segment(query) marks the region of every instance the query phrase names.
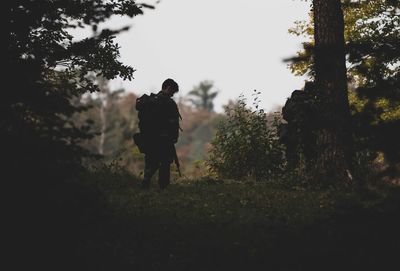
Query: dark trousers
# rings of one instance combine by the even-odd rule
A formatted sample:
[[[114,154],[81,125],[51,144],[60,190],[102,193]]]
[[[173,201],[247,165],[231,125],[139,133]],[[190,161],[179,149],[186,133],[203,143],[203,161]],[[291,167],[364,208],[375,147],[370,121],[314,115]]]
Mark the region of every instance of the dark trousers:
[[[144,188],[148,188],[150,185],[151,179],[158,169],[159,173],[159,177],[158,179],[159,187],[162,189],[166,188],[169,185],[170,181],[170,168],[171,162],[169,161],[161,161],[157,157],[153,157],[150,155],[146,155],[145,158],[145,162],[144,179],[142,184]]]

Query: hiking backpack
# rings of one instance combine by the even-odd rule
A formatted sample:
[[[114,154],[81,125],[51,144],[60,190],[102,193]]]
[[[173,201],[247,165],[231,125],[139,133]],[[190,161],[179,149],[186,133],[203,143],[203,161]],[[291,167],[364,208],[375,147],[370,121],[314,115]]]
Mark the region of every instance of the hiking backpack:
[[[158,135],[160,131],[159,131],[161,124],[160,122],[162,117],[161,107],[161,102],[157,94],[152,93],[149,95],[145,94],[140,97],[136,99],[136,110],[138,111],[139,127],[140,133],[144,134],[147,136],[152,136]]]
[[[133,133],[132,138],[134,142],[138,147],[141,153],[146,153],[149,145],[149,141],[150,137],[155,136],[159,133],[158,129],[160,126],[160,112],[159,101],[157,95],[153,93],[149,95],[145,94],[140,97],[136,99],[136,103],[135,107],[138,112],[139,126],[140,133]]]

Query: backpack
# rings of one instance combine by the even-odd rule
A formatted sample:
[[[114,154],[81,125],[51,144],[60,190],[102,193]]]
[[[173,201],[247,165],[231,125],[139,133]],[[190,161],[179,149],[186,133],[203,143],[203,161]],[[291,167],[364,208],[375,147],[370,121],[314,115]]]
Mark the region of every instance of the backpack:
[[[140,133],[141,133],[147,136],[155,136],[159,134],[161,115],[162,114],[161,109],[161,102],[157,94],[152,93],[149,95],[145,94],[140,97],[136,99],[136,110],[138,111],[139,127]]]
[[[147,153],[149,145],[149,141],[153,136],[153,138],[160,134],[160,121],[162,112],[161,106],[161,102],[157,94],[152,93],[149,95],[145,94],[140,97],[136,99],[136,105],[135,107],[138,112],[139,126],[139,133],[135,133],[132,138],[134,142],[138,147],[141,153]]]

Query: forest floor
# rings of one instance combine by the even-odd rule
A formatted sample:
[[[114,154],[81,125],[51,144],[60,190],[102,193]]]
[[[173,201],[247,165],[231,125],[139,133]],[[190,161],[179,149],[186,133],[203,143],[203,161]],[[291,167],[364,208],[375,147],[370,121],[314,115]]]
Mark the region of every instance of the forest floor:
[[[375,187],[360,192],[341,189],[308,189],[263,183],[216,182],[198,181],[173,184],[161,192],[154,181],[148,191],[141,189],[138,180],[126,174],[99,174],[95,177],[86,175],[86,190],[81,188],[61,188],[54,193],[59,201],[72,191],[76,198],[64,202],[75,202],[75,207],[58,208],[53,217],[62,228],[63,232],[54,227],[51,233],[55,238],[48,245],[62,247],[58,252],[50,253],[52,258],[68,270],[250,270],[391,270],[392,264],[398,264],[400,247],[400,188],[391,186]]]

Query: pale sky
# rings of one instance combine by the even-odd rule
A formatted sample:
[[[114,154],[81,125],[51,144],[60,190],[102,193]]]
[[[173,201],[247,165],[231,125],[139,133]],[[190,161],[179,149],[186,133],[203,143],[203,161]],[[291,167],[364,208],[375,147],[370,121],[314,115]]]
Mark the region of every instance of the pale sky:
[[[159,90],[163,81],[167,78],[173,78],[180,86],[180,95],[185,95],[202,80],[211,80],[220,92],[215,101],[215,110],[222,113],[222,105],[227,104],[230,99],[234,100],[242,93],[249,99],[254,89],[261,92],[261,106],[268,112],[278,105],[283,105],[292,91],[302,87],[304,79],[297,77],[290,73],[282,59],[292,56],[301,48],[301,44],[304,40],[288,33],[288,28],[293,26],[294,21],[306,19],[310,8],[309,3],[299,0],[162,0],[154,10],[145,9],[145,15],[126,19],[115,18],[106,25],[111,28],[130,25],[130,30],[117,36],[116,40],[120,47],[122,62],[136,69],[133,81],[112,80],[111,89],[122,88],[140,94]]]

